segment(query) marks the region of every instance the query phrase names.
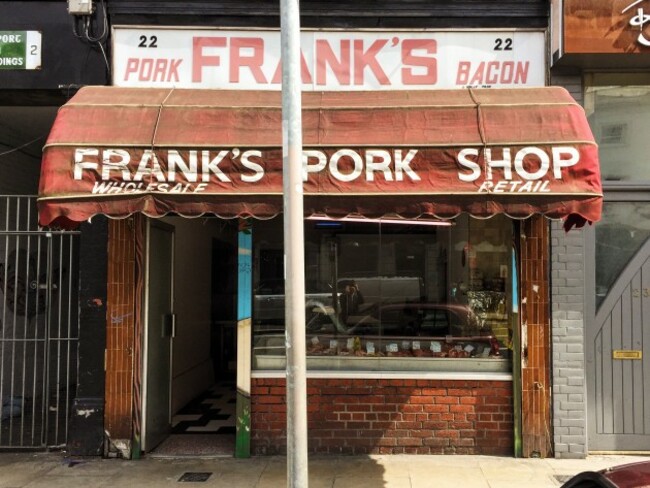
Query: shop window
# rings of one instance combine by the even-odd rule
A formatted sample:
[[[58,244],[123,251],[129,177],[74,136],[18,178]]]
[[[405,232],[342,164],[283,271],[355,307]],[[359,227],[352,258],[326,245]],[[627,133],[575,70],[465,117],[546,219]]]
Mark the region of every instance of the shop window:
[[[349,370],[433,370],[499,372],[510,371],[509,347],[513,317],[508,312],[512,307],[512,221],[502,215],[484,221],[462,216],[444,225],[434,226],[415,221],[404,224],[369,222],[336,222],[315,219],[305,221],[305,235],[307,364],[310,369]],[[254,291],[253,322],[254,366],[258,369],[284,369],[284,296],[282,266],[278,265],[278,249],[282,248],[282,219],[256,222],[253,230],[254,248]]]
[[[596,73],[587,75],[585,81],[586,86],[584,106],[587,113],[589,122],[599,147],[599,156],[603,183],[610,181],[631,182],[637,183],[641,181],[650,182],[650,162],[648,158],[650,151],[650,140],[647,136],[647,121],[650,116],[650,74],[633,74]]]

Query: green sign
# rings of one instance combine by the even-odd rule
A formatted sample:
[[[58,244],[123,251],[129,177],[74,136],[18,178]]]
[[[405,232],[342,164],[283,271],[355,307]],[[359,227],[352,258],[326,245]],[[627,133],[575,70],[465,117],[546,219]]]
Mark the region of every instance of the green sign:
[[[0,70],[32,70],[41,68],[41,33],[38,31],[0,31]]]

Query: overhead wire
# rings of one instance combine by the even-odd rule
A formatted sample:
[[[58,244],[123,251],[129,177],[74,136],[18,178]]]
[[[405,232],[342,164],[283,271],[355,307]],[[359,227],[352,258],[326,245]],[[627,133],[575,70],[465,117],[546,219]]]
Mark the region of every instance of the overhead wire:
[[[111,68],[105,48],[103,44],[108,37],[109,30],[107,10],[105,0],[99,0],[101,11],[101,30],[96,35],[94,32],[92,19],[91,15],[78,16],[78,15],[74,16],[73,27],[73,33],[76,37],[85,41],[92,45],[96,45],[99,49],[101,53],[106,66],[107,71],[110,75]],[[81,22],[81,33],[79,32],[78,23]]]
[[[40,140],[44,139],[47,135],[39,135],[39,136],[19,146],[3,152],[0,152],[0,157],[16,152],[20,151],[26,147]]]

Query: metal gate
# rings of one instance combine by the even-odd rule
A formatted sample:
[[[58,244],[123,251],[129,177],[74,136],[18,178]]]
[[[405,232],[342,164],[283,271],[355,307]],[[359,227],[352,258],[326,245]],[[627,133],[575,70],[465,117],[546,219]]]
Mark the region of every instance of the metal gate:
[[[59,447],[66,444],[71,406],[75,395],[77,366],[78,316],[78,268],[77,264],[78,232],[56,231],[39,228],[37,222],[36,196],[0,196],[0,397],[2,401],[2,417],[0,433],[0,449],[42,448]]]

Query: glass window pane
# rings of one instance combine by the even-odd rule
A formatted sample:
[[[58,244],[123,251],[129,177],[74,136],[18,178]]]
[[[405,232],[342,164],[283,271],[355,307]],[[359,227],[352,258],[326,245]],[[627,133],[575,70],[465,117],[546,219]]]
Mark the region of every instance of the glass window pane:
[[[446,226],[423,225],[416,221],[399,224],[372,222],[334,222],[327,220],[305,220],[305,236],[307,365],[311,369],[402,371],[406,370],[509,371],[508,349],[511,325],[511,302],[512,220],[502,216],[482,221],[463,216]],[[282,220],[256,223],[253,231],[254,247],[254,364],[257,369],[284,368],[284,302],[282,250]],[[426,362],[427,358],[444,360]]]
[[[596,236],[596,303],[598,309],[627,264],[650,236],[650,203],[640,202],[606,202],[603,207],[603,212],[601,221],[597,223],[595,228]]]
[[[585,108],[591,128],[598,143],[602,177],[604,181],[650,181],[650,165],[647,158],[650,153],[650,140],[647,136],[646,122],[650,114],[650,76],[646,74],[593,74],[586,77]]]

